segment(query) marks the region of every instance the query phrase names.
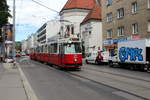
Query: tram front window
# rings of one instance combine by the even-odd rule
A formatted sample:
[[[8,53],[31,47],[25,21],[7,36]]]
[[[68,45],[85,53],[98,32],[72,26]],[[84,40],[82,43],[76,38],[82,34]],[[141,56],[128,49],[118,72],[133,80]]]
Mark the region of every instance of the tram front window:
[[[68,44],[65,44],[65,53],[67,54],[72,53],[70,54],[75,53],[81,53],[81,47],[80,43],[72,43]]]

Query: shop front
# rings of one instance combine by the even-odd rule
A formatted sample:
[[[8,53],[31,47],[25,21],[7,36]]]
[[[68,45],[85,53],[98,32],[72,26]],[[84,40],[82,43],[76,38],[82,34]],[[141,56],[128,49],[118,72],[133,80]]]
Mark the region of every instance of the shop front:
[[[132,37],[129,37],[125,38],[121,38],[110,40],[103,41],[103,47],[104,51],[109,51],[109,55],[112,56],[118,55],[117,54],[117,44],[120,42],[131,40],[132,40]]]

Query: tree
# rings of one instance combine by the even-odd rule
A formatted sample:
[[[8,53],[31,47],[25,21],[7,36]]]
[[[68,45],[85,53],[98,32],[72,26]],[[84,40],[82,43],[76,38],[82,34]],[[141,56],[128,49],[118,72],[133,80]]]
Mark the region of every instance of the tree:
[[[6,0],[0,0],[0,28],[8,23],[8,18],[12,16],[11,15],[9,12],[10,12],[9,7],[7,4]]]
[[[15,42],[15,47],[16,45],[15,49],[16,47],[16,51],[19,50],[21,51],[21,42],[17,41],[19,42]]]

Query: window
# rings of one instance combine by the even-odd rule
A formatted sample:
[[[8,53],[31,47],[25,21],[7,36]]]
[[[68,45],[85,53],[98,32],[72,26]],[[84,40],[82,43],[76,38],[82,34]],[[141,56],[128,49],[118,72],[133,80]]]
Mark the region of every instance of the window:
[[[108,13],[106,16],[107,20],[107,22],[111,22],[112,20],[112,13]]]
[[[57,43],[53,43],[55,44],[50,44],[48,47],[49,54],[50,53],[57,53]]]
[[[122,18],[124,15],[124,8],[119,8],[121,9],[117,9],[117,18]]]
[[[112,0],[106,0],[106,5],[108,6],[112,5]]]
[[[70,54],[81,53],[82,49],[81,48],[81,43],[73,43],[67,44],[69,43],[65,44],[64,43],[65,50],[65,54]]]
[[[138,9],[137,2],[133,2],[135,3],[132,3],[132,13],[136,13]]]
[[[118,27],[117,32],[118,32],[118,36],[124,36],[124,26],[120,26],[122,27]]]
[[[133,29],[132,33],[134,34],[138,34],[138,24],[136,23],[134,24],[132,24],[132,31]]]
[[[110,30],[107,30],[107,38],[112,38],[112,29],[108,29]]]
[[[150,19],[148,22],[148,32],[150,32]]]
[[[150,10],[150,0],[148,0],[148,7]]]

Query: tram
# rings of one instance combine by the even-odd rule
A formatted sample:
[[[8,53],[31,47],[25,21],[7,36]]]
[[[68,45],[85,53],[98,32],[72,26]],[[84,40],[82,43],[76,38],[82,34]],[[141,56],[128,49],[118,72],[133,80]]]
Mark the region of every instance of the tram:
[[[30,49],[30,58],[34,60],[36,60],[47,63],[52,65],[56,65],[64,68],[75,68],[80,69],[82,65],[82,58],[81,41],[78,39],[80,38],[61,38],[63,39],[58,39],[50,41],[50,42],[45,44],[32,49],[31,51]]]

